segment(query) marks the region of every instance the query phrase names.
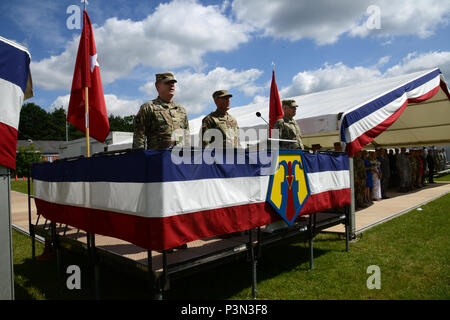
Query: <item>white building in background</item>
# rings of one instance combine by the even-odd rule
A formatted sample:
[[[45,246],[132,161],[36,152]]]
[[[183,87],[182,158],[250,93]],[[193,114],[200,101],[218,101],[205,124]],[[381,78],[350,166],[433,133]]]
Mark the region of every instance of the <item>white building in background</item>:
[[[92,155],[96,153],[108,151],[113,151],[127,149],[132,148],[133,136],[133,132],[127,132],[111,131],[103,143],[96,140],[90,137],[90,154]],[[59,147],[59,159],[75,157],[82,156],[86,156],[86,137],[66,142],[62,142]]]

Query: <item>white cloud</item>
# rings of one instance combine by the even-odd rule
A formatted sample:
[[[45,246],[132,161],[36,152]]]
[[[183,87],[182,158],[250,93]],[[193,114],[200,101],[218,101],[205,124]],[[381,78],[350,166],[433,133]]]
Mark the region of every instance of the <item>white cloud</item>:
[[[227,52],[236,49],[240,44],[248,41],[248,27],[233,22],[222,13],[222,8],[218,6],[204,6],[196,0],[174,0],[169,3],[163,3],[158,6],[153,13],[141,21],[121,20],[114,18],[107,19],[103,25],[99,27],[93,26],[103,83],[107,84],[130,74],[136,66],[140,65],[153,67],[159,69],[166,69],[190,66],[199,68],[203,67],[202,57],[208,52],[221,51]],[[56,89],[69,89],[71,83],[79,39],[79,35],[67,44],[63,53],[40,61],[32,63],[33,80],[36,86],[49,90]]]
[[[390,68],[385,72],[386,76],[393,76],[397,74],[401,74],[410,73],[417,71],[439,67],[441,71],[444,75],[446,77],[447,81],[450,80],[450,52],[446,51],[441,52],[431,52],[419,54],[415,52],[409,54],[398,64]]]
[[[391,57],[389,56],[385,56],[381,58],[378,61],[377,65],[375,66],[380,67],[381,67],[385,65],[390,61]]]
[[[238,71],[234,69],[229,70],[225,68],[219,67],[207,73],[193,73],[186,71],[175,73],[175,77],[177,80],[177,89],[174,100],[183,105],[189,114],[197,114],[203,112],[210,106],[215,106],[212,97],[212,93],[217,90],[224,89],[233,94],[233,92],[240,91],[249,96],[263,90],[254,83],[261,75],[262,71],[255,69],[251,69],[242,71]],[[148,82],[139,89],[145,92],[151,97],[156,97],[157,93],[153,82]]]
[[[440,26],[447,25],[450,20],[450,0],[417,0],[413,2],[406,0],[379,0],[375,1],[369,0],[369,3],[378,7],[380,14],[380,29],[372,29],[367,27],[368,13],[361,23],[350,31],[350,35],[364,37],[370,34],[386,37],[401,35],[416,35],[421,38],[426,38],[434,34],[435,30]]]
[[[262,30],[262,35],[278,38],[283,38],[294,41],[304,38],[314,39],[320,45],[334,43],[344,34],[363,37],[370,35],[386,37],[398,35],[417,35],[422,38],[432,35],[439,26],[448,24],[450,17],[450,0],[419,0],[414,2],[407,0],[342,0],[338,1],[330,0],[317,0],[313,1],[303,0],[292,1],[288,0],[234,0],[232,6],[233,12],[239,22],[245,23],[258,30]],[[380,13],[380,28],[375,28],[369,23],[373,17],[373,11],[367,10],[371,6],[376,6]]]
[[[390,61],[391,57],[388,56],[380,58],[376,65],[367,67],[360,66],[350,67],[340,62],[333,65],[325,64],[322,68],[300,72],[293,77],[292,84],[280,90],[280,97],[285,98],[295,96],[352,85],[364,81],[368,81],[385,77],[392,77],[398,75],[416,72],[417,71],[439,67],[447,81],[450,80],[450,52],[447,51],[443,52],[431,52],[422,54],[410,53],[397,64],[389,68],[384,73],[379,69]]]
[[[130,115],[135,115],[139,109],[140,105],[142,105],[143,101],[139,99],[132,100],[120,99],[114,94],[105,94],[105,102],[108,115],[114,114],[113,115],[122,117]],[[67,111],[68,106],[70,98],[70,94],[63,96],[58,96],[48,109],[52,111],[58,108],[63,107]]]
[[[326,64],[322,67],[318,69],[301,72],[294,76],[291,85],[280,90],[280,97],[284,98],[320,91],[351,85],[358,82],[370,80],[381,77],[381,72],[374,67],[365,67],[357,66],[352,68],[347,66],[341,62],[332,65]]]

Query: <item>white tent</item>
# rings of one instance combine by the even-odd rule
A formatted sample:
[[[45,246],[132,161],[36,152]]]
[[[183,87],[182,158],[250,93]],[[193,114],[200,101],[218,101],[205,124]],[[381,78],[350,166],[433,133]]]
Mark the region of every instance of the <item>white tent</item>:
[[[358,142],[356,148],[363,147],[369,142],[376,146],[390,147],[399,146],[417,146],[450,144],[450,97],[447,86],[438,68],[389,78],[385,78],[356,84],[351,86],[293,97],[299,105],[295,119],[299,124],[302,131],[304,144],[308,146],[319,143],[324,148],[332,148],[334,142],[343,141],[349,144],[364,135],[366,137]],[[240,107],[232,107],[229,113],[235,117],[240,128],[267,128],[267,124],[255,114],[259,111],[264,119],[269,120],[269,109],[268,104],[252,104]],[[202,116],[190,121],[191,135],[199,134]],[[345,122],[341,129],[341,120]]]

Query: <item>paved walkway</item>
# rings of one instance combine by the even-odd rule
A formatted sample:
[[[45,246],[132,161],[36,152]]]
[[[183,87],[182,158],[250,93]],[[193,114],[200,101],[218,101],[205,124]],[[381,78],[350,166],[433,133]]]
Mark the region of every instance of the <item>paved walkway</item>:
[[[438,198],[450,192],[450,182],[438,182],[430,185],[427,185],[423,188],[408,193],[388,192],[388,196],[392,198],[378,201],[374,201],[373,205],[367,208],[360,210],[355,213],[355,233],[358,234],[374,226],[394,218],[411,210]],[[344,232],[344,227],[341,225],[333,227],[325,230],[325,231],[336,232]]]

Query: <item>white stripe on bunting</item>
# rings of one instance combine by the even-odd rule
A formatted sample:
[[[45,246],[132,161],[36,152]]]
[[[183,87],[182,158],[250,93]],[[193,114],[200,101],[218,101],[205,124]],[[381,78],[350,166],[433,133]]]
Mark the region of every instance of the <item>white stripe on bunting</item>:
[[[150,183],[85,182],[50,182],[38,180],[34,180],[34,190],[36,198],[55,203],[118,212],[145,217],[168,217],[188,213],[247,204],[265,202],[267,195],[270,176],[260,176],[256,177],[247,177],[220,179],[208,179]],[[308,177],[311,194],[317,194],[328,191],[345,189],[350,187],[349,172],[344,170],[309,173]]]
[[[347,143],[350,143],[368,131],[378,126],[400,109],[407,99],[417,98],[426,94],[440,85],[440,74],[431,80],[416,88],[410,91],[405,92],[402,96],[396,99],[390,103],[380,108],[376,111],[363,118],[349,126],[345,131],[346,139]]]
[[[24,99],[24,94],[21,88],[13,83],[0,78],[0,122],[1,122],[17,130],[18,130],[20,116],[20,112]]]

